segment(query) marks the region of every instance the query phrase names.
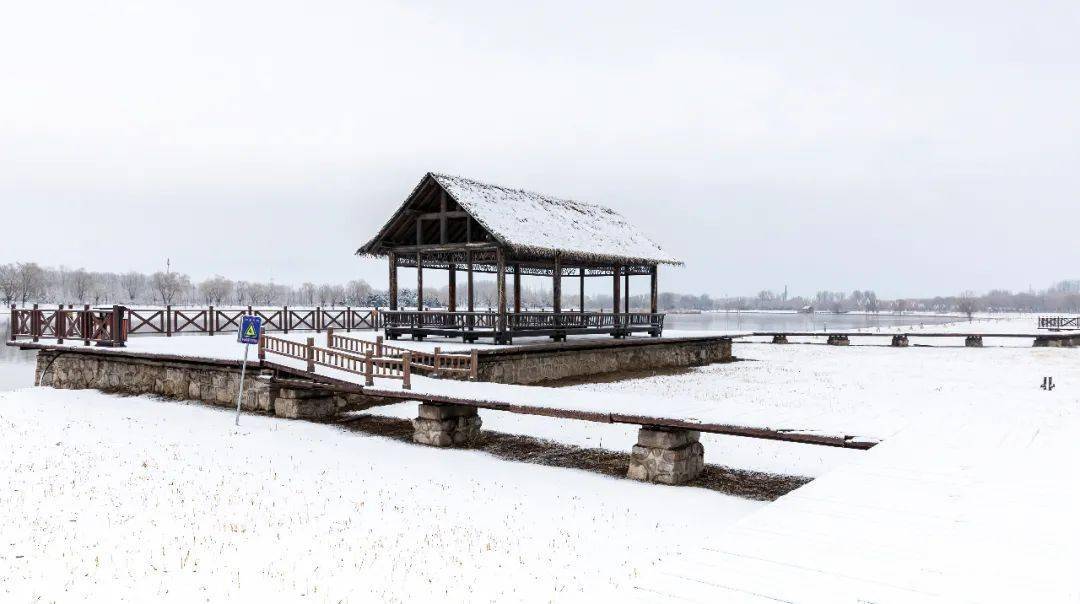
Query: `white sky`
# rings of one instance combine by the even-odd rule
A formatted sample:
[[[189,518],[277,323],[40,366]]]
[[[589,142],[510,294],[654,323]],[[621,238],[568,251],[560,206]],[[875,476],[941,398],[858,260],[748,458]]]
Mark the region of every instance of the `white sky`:
[[[688,263],[663,274],[661,288],[733,296],[788,285],[794,293],[872,288],[887,297],[957,293],[964,289],[1039,287],[1080,273],[1078,247],[1080,164],[1080,4],[1073,2],[728,3],[544,2],[530,8],[514,2],[176,2],[5,2],[0,29],[0,198],[3,212],[0,262],[27,260],[99,270],[157,270],[169,256],[173,267],[199,278],[214,274],[282,282],[367,280],[385,287],[385,262],[357,259],[351,253],[378,228],[428,169],[613,206]]]

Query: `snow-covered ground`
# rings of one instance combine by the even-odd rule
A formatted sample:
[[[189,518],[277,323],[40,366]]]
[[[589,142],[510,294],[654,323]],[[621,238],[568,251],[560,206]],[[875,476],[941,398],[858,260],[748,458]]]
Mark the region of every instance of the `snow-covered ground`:
[[[696,488],[669,488],[614,479],[580,471],[501,461],[483,453],[427,448],[340,430],[334,426],[245,415],[238,430],[227,410],[137,397],[125,398],[92,392],[31,389],[0,393],[0,536],[0,601],[317,601],[600,601],[626,590],[658,558],[681,551],[690,534],[716,532],[765,505]]]

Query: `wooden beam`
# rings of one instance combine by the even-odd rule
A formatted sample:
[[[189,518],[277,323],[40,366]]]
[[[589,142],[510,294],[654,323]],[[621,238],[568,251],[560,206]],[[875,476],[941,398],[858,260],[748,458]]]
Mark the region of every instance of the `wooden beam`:
[[[653,265],[650,274],[650,313],[658,313],[658,265]]]
[[[579,269],[579,299],[580,311],[583,315],[584,312],[585,296],[585,268],[583,267]]]
[[[440,228],[440,244],[447,244],[447,196],[445,190],[440,190],[440,211],[438,217]]]
[[[620,298],[620,280],[621,266],[615,266],[613,272],[613,313],[619,313],[621,299]]]
[[[507,325],[506,320],[507,304],[505,270],[505,258],[501,248],[496,252],[497,270],[497,286],[498,308],[498,333],[505,334]]]
[[[521,312],[521,280],[520,265],[514,265],[513,286],[514,311],[516,315]]]
[[[467,254],[467,308],[468,312],[473,312],[474,308],[473,267],[473,262],[472,253],[470,250]]]
[[[417,309],[421,312],[423,309],[423,271],[420,252],[417,252]]]
[[[443,212],[433,212],[421,213],[416,215],[417,219],[432,220],[440,219],[445,216],[447,218],[465,218],[469,216],[467,212],[463,211],[449,211]]]
[[[389,265],[389,300],[390,310],[398,310],[398,290],[397,257],[395,252],[388,253]]]
[[[471,244],[463,243],[435,244],[413,245],[403,245],[387,246],[387,250],[396,252],[400,254],[410,254],[418,251],[429,252],[433,252],[476,251],[484,251],[496,249],[497,246],[491,243],[480,242]]]
[[[561,300],[562,296],[561,279],[561,264],[559,252],[556,252],[554,260],[553,281],[553,311],[556,313],[561,313]]]
[[[630,300],[629,273],[624,273],[624,289],[623,293],[624,310],[625,314],[630,312]]]
[[[455,264],[450,264],[448,268],[448,309],[451,313],[456,311],[456,276],[457,268]]]

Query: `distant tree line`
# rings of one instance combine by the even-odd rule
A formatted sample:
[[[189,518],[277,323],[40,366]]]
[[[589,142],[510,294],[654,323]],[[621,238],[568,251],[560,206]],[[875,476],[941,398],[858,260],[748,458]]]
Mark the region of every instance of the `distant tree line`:
[[[386,289],[376,289],[363,280],[317,284],[309,282],[293,285],[232,279],[218,275],[197,282],[181,272],[161,271],[150,274],[132,271],[121,273],[88,271],[82,268],[44,267],[32,262],[0,263],[0,300],[5,305],[53,304],[204,305],[227,306],[356,306],[387,307],[390,299]],[[1063,280],[1039,291],[1015,292],[998,288],[981,295],[968,290],[952,296],[882,300],[870,289],[847,292],[822,290],[811,296],[790,296],[787,291],[760,290],[756,296],[722,297],[666,292],[658,294],[658,307],[665,311],[755,310],[810,310],[829,312],[960,312],[970,315],[979,312],[1059,312],[1080,313],[1080,280]],[[474,283],[474,303],[477,310],[497,307],[497,283],[491,279],[477,279]],[[551,308],[552,290],[546,287],[522,287],[522,308]],[[450,291],[446,285],[424,289],[424,307],[446,307]],[[586,296],[583,306],[589,310],[611,310],[613,298],[610,294]],[[416,307],[417,291],[408,287],[399,289],[399,307]],[[564,309],[581,308],[582,302],[574,287],[564,291],[562,303]],[[631,310],[645,310],[650,306],[647,294],[630,294]],[[456,295],[458,309],[466,308],[466,288],[460,282]]]

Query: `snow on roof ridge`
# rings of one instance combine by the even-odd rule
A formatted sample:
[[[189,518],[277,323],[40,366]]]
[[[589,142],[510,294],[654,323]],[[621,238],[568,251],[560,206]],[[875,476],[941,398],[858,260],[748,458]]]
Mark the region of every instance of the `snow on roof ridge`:
[[[437,180],[443,178],[465,181],[471,184],[487,188],[495,188],[510,192],[524,194],[530,196],[542,198],[546,200],[590,207],[618,214],[612,209],[597,203],[587,202],[566,198],[558,197],[535,191],[487,182],[464,176],[445,173],[433,172],[428,173]]]

